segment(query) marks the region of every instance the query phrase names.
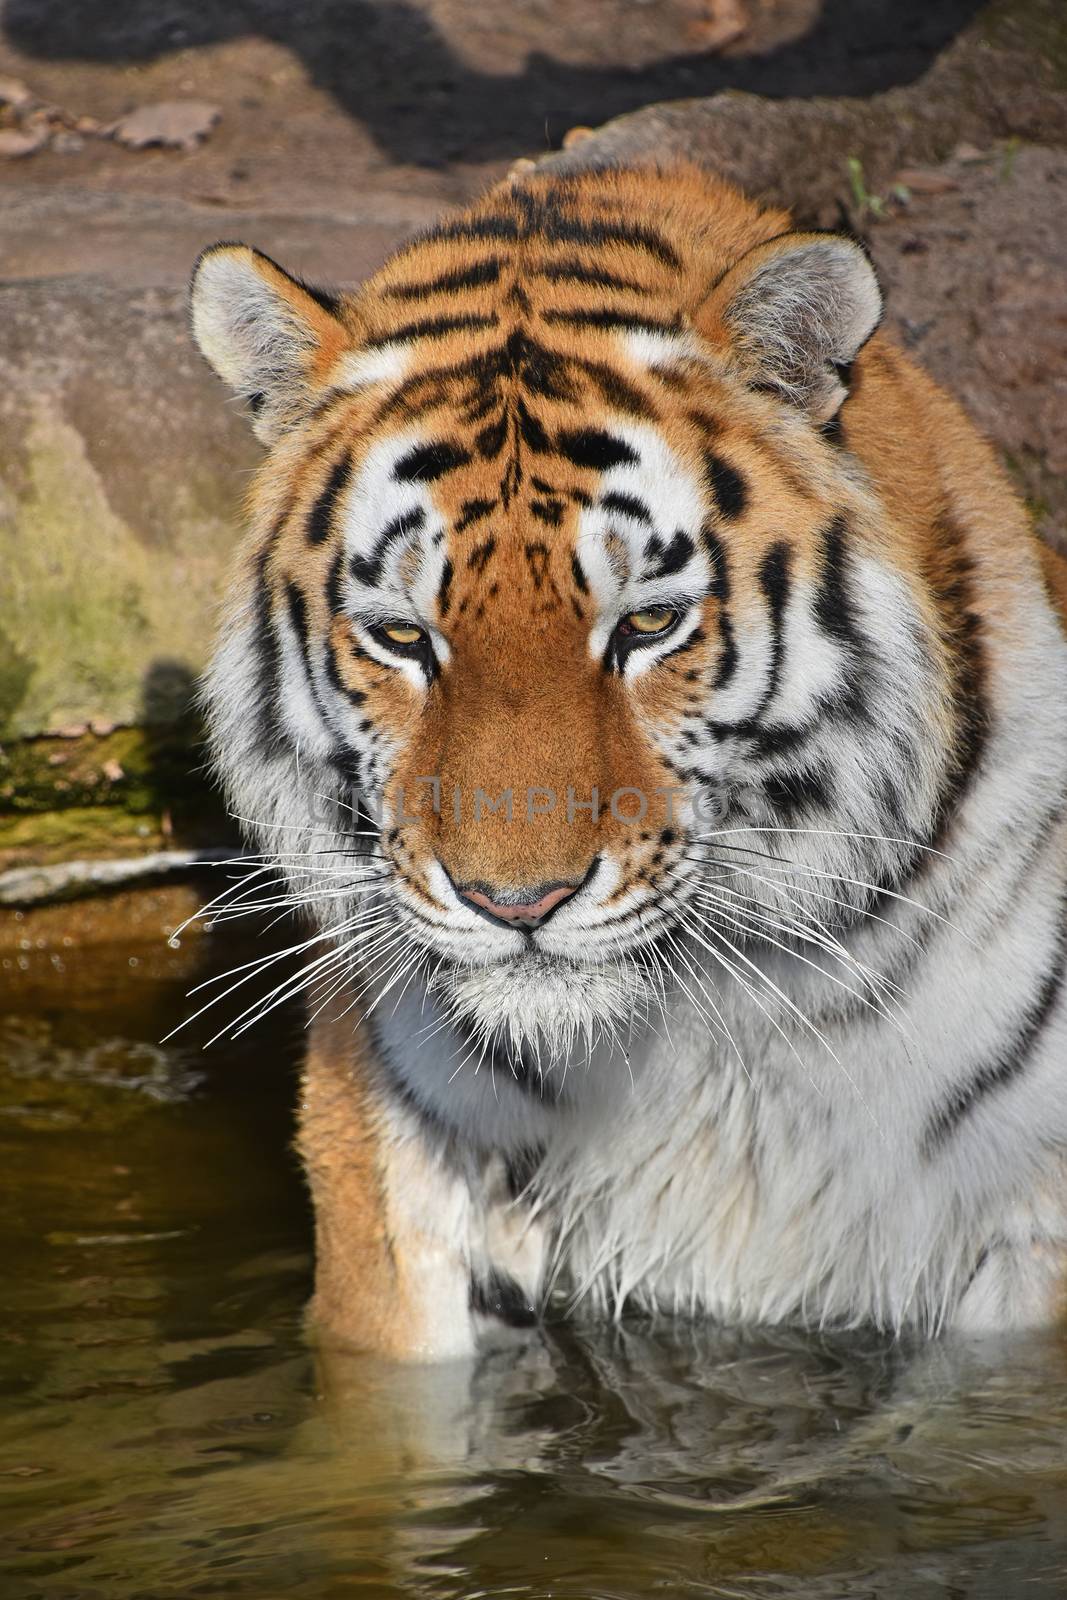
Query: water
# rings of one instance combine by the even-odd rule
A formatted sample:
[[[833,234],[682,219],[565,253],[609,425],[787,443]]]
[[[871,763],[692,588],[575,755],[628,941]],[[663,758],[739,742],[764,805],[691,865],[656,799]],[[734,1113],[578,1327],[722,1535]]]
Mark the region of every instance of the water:
[[[357,1357],[322,1359],[302,1338],[302,1308],[310,1286],[310,1216],[289,1139],[302,1019],[291,1012],[240,1043],[201,1052],[199,1041],[157,1043],[186,1009],[187,962],[137,948],[69,952],[23,972],[0,1028],[0,1247],[5,1273],[0,1320],[0,1593],[8,1600],[155,1600],[164,1597],[515,1597],[596,1600],[683,1596],[994,1600],[1067,1595],[1067,1338],[1061,1335],[911,1348],[870,1337],[824,1338],[633,1324],[611,1332],[555,1325],[505,1345],[475,1364],[403,1371]]]

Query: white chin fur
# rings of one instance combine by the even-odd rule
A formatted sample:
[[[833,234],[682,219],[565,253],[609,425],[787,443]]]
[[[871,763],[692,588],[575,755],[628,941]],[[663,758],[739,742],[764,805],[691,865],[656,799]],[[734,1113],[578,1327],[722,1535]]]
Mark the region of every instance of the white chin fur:
[[[646,1022],[652,995],[647,980],[630,966],[582,966],[541,953],[533,953],[485,967],[442,970],[431,984],[454,1016],[487,1040],[497,1040],[518,1050],[532,1051],[544,1068],[595,1048],[602,1039],[629,1035],[635,1022]]]

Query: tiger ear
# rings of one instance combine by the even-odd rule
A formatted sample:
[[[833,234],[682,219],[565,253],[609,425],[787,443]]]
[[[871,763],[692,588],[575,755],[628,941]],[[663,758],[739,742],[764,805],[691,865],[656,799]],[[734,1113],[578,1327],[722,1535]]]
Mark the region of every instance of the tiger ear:
[[[314,394],[338,357],[351,347],[354,335],[340,318],[341,301],[290,276],[266,256],[246,245],[219,243],[200,255],[191,282],[191,317],[195,341],[214,371],[242,398],[252,412],[254,433],[268,444],[302,418],[312,406]]]
[[[783,235],[753,248],[723,276],[694,318],[697,331],[711,343],[728,346],[739,358],[751,384],[771,388],[808,413],[819,425],[831,422],[847,394],[848,368],[881,319],[883,298],[870,260],[858,244],[840,235],[800,232]]]

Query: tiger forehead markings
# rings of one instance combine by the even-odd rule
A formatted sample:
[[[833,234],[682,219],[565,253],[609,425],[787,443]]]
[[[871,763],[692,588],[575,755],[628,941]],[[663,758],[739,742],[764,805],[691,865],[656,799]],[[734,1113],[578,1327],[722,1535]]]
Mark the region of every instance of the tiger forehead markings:
[[[982,1326],[1048,1318],[1063,1281],[1067,918],[1067,664],[1063,566],[1037,546],[992,457],[954,405],[876,332],[882,298],[861,248],[835,235],[801,232],[694,168],[507,184],[398,252],[357,295],[314,292],[244,245],[206,251],[193,286],[194,331],[213,366],[246,400],[269,453],[251,494],[250,529],[206,691],[215,757],[233,803],[318,929],[306,977],[320,1020],[307,1068],[303,1140],[321,1236],[316,1317],[339,1335],[399,1354],[465,1351],[495,1309],[535,1308],[554,1283],[593,1306],[699,1309],[735,1317]]]

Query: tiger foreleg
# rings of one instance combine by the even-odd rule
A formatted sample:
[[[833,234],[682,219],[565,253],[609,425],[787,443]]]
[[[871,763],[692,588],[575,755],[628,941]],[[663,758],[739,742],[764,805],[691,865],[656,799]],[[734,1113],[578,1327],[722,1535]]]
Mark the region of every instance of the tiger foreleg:
[[[525,1326],[535,1321],[545,1256],[542,1229],[516,1196],[501,1158],[459,1160],[391,1088],[369,1036],[342,1016],[317,1021],[312,1031],[301,1096],[298,1143],[311,1188],[315,1214],[316,1278],[309,1318],[319,1339],[400,1360],[439,1361],[473,1355],[480,1336],[495,1325]]]
[[[301,1095],[298,1144],[310,1183],[315,1214],[316,1274],[309,1319],[317,1337],[396,1359],[439,1360],[470,1355],[475,1347],[475,1316],[471,1304],[470,1246],[473,1204],[469,1183],[429,1144],[411,1114],[393,1100],[377,1069],[370,1042],[344,1018],[320,1020],[312,1030]]]

